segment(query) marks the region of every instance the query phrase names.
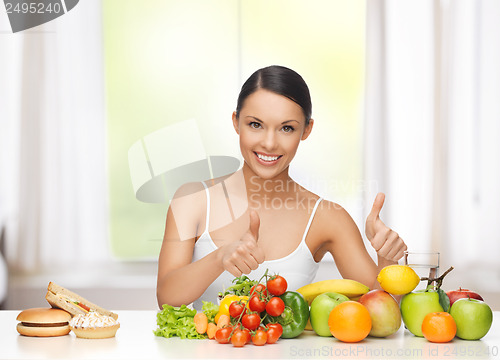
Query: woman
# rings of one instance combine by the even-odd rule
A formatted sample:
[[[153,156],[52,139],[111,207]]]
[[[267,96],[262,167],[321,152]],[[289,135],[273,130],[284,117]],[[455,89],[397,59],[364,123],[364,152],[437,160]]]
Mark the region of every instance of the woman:
[[[342,277],[359,281],[372,288],[377,286],[376,277],[382,267],[397,263],[407,246],[400,237],[380,220],[379,214],[384,202],[384,194],[378,194],[366,222],[366,235],[377,252],[378,266],[373,262],[366,249],[356,224],[342,207],[332,202],[324,200],[300,186],[289,177],[288,170],[300,142],[307,139],[312,130],[314,122],[311,118],[311,101],[308,87],[300,75],[285,67],[271,66],[257,71],[243,84],[232,119],[234,128],[239,137],[241,151],[244,161],[243,168],[230,175],[207,182],[186,184],[178,190],[168,210],[164,239],[160,253],[158,267],[157,299],[160,306],[165,303],[176,306],[193,302],[196,309],[201,307],[201,300],[216,301],[217,293],[230,285],[234,277],[247,273],[251,279],[258,279],[268,268],[270,274],[278,273],[287,279],[289,289],[294,290],[313,281],[320,261],[327,252],[331,253]]]

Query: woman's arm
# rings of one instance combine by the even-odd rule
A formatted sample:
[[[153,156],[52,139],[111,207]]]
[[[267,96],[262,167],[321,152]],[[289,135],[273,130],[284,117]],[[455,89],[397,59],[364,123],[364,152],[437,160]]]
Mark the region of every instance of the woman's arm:
[[[163,304],[178,306],[191,303],[203,294],[206,289],[223,271],[220,262],[216,261],[217,252],[213,252],[197,262],[191,263],[196,237],[199,231],[203,231],[203,211],[206,211],[206,198],[204,190],[201,184],[186,184],[179,189],[173,199],[167,213],[164,237],[158,261],[157,292],[158,305],[161,309]]]
[[[204,230],[205,224],[200,220],[205,220],[206,200],[204,188],[195,191],[190,184],[179,189],[171,203],[167,215],[164,239],[160,253],[158,264],[157,293],[158,305],[167,304],[177,306],[190,303],[200,297],[203,293],[217,278],[225,270],[236,276],[247,274],[258,267],[264,260],[264,254],[258,243],[258,237],[260,220],[256,212],[250,214],[249,229],[238,240],[228,242],[199,260],[192,262],[192,258],[196,237]]]
[[[398,234],[386,226],[378,217],[384,201],[384,194],[378,194],[371,212],[367,219],[366,230],[368,239],[377,252],[377,265],[371,258],[367,251],[360,233],[354,221],[344,209],[337,205],[328,207],[326,215],[329,219],[325,236],[327,249],[334,258],[339,271],[343,277],[353,279],[365,284],[372,289],[381,287],[376,279],[379,272],[383,267],[397,263],[402,256],[406,246]]]

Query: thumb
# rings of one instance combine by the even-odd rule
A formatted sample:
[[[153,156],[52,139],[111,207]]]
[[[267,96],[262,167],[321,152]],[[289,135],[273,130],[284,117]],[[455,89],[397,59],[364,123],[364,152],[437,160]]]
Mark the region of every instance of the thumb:
[[[368,216],[368,219],[373,220],[374,220],[379,217],[380,212],[383,206],[385,199],[385,194],[381,192],[379,193],[378,193],[375,199],[371,210]]]
[[[250,221],[249,230],[250,234],[254,237],[256,241],[258,241],[260,224],[260,218],[258,214],[254,209],[250,213]]]

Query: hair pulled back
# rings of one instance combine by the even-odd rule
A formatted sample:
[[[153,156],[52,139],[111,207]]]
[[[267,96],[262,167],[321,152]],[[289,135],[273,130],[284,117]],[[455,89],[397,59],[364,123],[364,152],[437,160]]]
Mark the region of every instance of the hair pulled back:
[[[242,87],[237,101],[236,116],[238,117],[243,106],[245,99],[250,95],[260,89],[264,89],[286,97],[298,104],[302,108],[307,126],[311,118],[312,110],[312,105],[308,86],[300,75],[291,69],[281,66],[274,65],[267,67],[255,71],[246,81]]]

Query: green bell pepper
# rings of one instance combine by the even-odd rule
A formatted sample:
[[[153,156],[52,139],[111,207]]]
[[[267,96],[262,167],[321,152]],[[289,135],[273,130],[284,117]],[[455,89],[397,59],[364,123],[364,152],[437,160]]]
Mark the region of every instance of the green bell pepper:
[[[276,322],[282,325],[283,331],[282,338],[295,338],[303,332],[307,324],[309,317],[309,308],[308,304],[304,298],[300,293],[292,291],[288,291],[279,297],[285,302],[285,308],[281,316],[265,318],[267,323],[274,323]]]

